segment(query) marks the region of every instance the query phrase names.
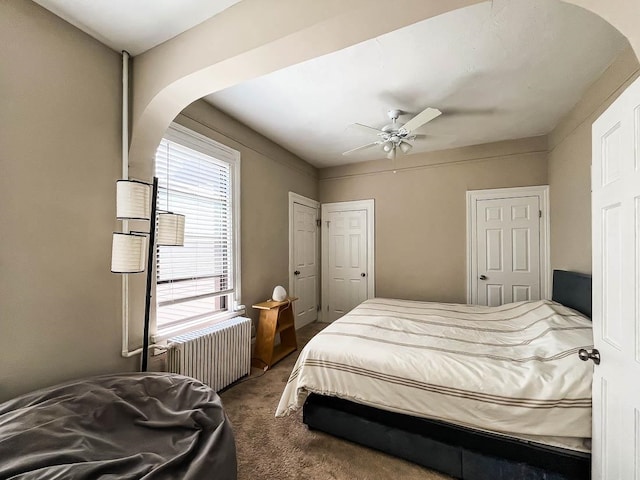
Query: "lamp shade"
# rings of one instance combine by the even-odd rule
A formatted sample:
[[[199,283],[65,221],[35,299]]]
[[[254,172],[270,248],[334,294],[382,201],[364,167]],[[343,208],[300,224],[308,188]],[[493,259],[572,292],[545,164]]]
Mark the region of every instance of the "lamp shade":
[[[272,295],[272,300],[277,301],[282,301],[286,300],[287,296],[287,293],[283,286],[277,285],[274,289]]]
[[[169,213],[160,213],[158,216],[158,224],[156,240],[156,244],[160,246],[184,246],[184,237],[185,217],[184,215]]]
[[[151,215],[150,210],[151,186],[143,182],[128,180],[118,180],[116,183],[117,194],[116,215],[118,219],[130,219],[149,220]]]
[[[408,143],[403,141],[404,142],[401,142],[399,146],[401,150],[404,154],[408,154],[411,150],[412,149],[412,145]]]
[[[387,153],[386,157],[390,160],[395,160],[396,156],[396,149],[395,147]]]
[[[145,271],[145,253],[147,245],[147,238],[145,235],[129,233],[120,233],[114,232],[112,244],[112,254],[111,273],[140,273]]]

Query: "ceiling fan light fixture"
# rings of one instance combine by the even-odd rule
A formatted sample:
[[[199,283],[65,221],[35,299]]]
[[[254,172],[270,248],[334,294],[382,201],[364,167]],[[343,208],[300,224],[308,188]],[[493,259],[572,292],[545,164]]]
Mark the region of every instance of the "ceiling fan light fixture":
[[[424,137],[424,135],[415,135],[413,132],[427,123],[442,115],[441,111],[432,107],[428,107],[401,126],[397,122],[399,117],[403,112],[396,109],[388,111],[388,115],[391,120],[391,124],[386,125],[380,129],[366,125],[357,123],[353,125],[361,130],[365,130],[370,133],[375,132],[378,138],[377,141],[344,152],[343,155],[348,155],[361,150],[379,145],[388,159],[395,160],[397,153],[408,154],[412,149],[412,144],[408,142],[415,140],[418,137]]]
[[[411,151],[412,147],[412,145],[408,143],[403,141],[404,142],[400,143],[400,150],[403,152],[401,153],[407,154]]]
[[[395,160],[396,155],[396,151],[394,147],[393,149],[388,152],[386,156],[387,159],[391,160]]]

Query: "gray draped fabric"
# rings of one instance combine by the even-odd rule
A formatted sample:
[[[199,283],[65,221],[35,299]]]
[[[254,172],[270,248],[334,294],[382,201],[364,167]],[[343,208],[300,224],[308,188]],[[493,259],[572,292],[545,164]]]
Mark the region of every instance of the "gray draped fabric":
[[[218,396],[213,390],[194,379],[178,375],[158,373],[107,375],[85,379],[43,389],[0,404],[0,479],[149,479],[181,479],[186,480],[205,479],[236,480],[236,454],[233,433]]]

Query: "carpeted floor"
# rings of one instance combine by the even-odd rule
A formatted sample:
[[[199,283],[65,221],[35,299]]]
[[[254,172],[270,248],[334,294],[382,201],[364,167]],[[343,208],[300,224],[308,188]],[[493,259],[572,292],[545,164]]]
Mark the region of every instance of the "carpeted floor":
[[[309,431],[302,422],[301,413],[284,418],[274,418],[275,410],[298,353],[296,351],[262,375],[262,370],[254,369],[251,376],[221,393],[222,400],[235,432],[238,460],[238,480],[287,480],[291,479],[328,480],[400,479],[407,480],[445,480],[451,477],[436,473],[413,464],[349,442],[315,431]],[[298,330],[298,343],[300,348],[327,324],[314,323]]]

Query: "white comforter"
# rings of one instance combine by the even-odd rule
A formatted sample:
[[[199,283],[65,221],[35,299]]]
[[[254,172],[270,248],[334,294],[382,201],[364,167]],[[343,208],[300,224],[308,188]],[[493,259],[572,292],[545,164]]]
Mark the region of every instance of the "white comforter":
[[[309,392],[339,397],[378,408],[423,417],[440,419],[481,429],[516,435],[591,437],[591,395],[592,363],[579,361],[577,349],[592,347],[591,321],[571,310],[551,301],[523,302],[493,307],[417,302],[376,298],[366,301],[314,337],[302,351],[291,374],[277,409],[276,416],[284,416],[301,407]]]

